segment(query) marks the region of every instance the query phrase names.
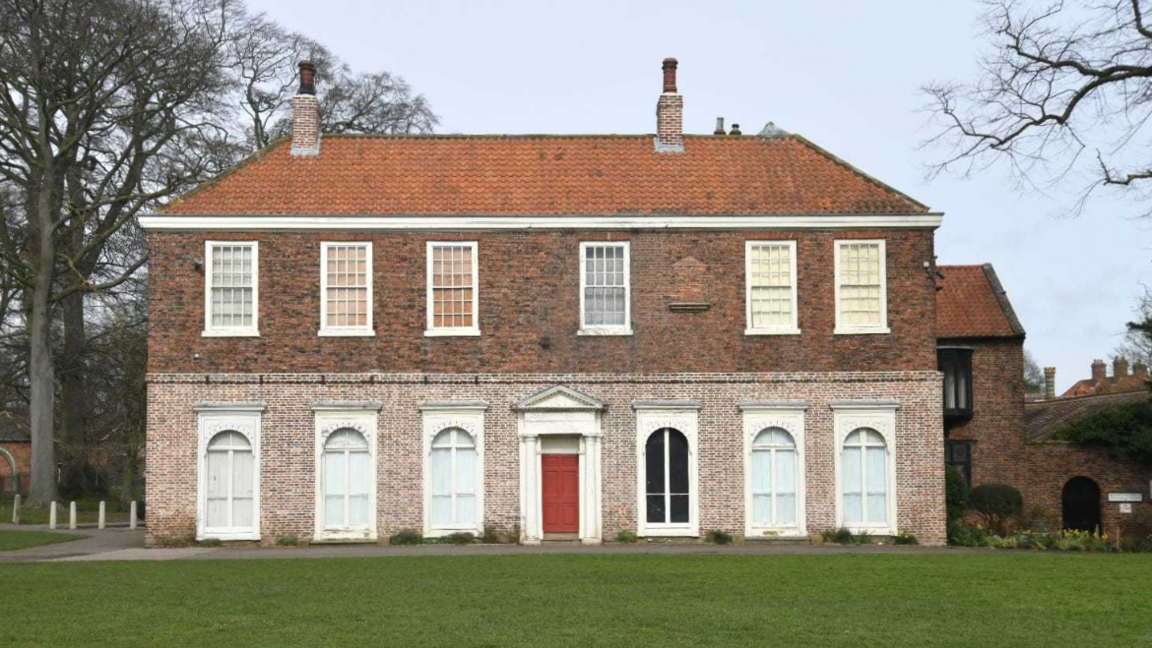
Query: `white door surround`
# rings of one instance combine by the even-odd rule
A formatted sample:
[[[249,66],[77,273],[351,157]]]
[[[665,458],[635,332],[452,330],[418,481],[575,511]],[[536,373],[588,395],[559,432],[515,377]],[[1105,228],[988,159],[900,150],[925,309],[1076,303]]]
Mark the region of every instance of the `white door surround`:
[[[702,402],[693,400],[633,400],[632,404],[636,417],[637,535],[641,537],[699,537],[699,492],[697,464],[698,460],[698,412],[702,407]],[[645,470],[647,440],[654,432],[666,428],[677,430],[686,438],[688,446],[689,500],[689,521],[657,523],[647,521],[647,506]]]
[[[520,464],[521,540],[526,544],[538,544],[543,540],[542,471],[543,437],[571,436],[578,437],[580,497],[579,538],[585,545],[602,543],[601,504],[601,415],[606,406],[605,402],[563,386],[554,386],[534,394],[516,403],[512,408],[518,412],[519,454]]]

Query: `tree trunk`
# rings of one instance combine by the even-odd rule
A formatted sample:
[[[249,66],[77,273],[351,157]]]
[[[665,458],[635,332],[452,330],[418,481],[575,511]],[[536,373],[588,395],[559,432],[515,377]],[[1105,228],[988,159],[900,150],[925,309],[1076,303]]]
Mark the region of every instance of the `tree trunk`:
[[[62,482],[72,489],[87,493],[94,485],[87,482],[89,465],[87,431],[88,407],[83,353],[87,342],[84,314],[84,296],[82,292],[76,292],[62,299],[64,338],[61,373],[62,425],[62,435],[65,455]]]
[[[36,268],[33,278],[33,287],[27,292],[30,304],[28,322],[30,343],[29,354],[30,415],[32,455],[30,505],[44,506],[56,498],[57,484],[54,439],[54,408],[55,386],[54,368],[51,350],[51,306],[50,297],[53,279],[53,236],[49,208],[47,228],[41,222],[33,238]],[[46,205],[37,204],[37,212],[45,211]],[[43,214],[35,214],[34,218],[39,221]]]

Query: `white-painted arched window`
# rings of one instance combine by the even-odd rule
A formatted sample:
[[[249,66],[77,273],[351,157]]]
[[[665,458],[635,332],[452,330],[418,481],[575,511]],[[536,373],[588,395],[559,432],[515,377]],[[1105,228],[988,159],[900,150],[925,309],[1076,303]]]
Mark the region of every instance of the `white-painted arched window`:
[[[431,528],[436,529],[475,528],[478,520],[478,476],[479,464],[476,443],[470,434],[461,428],[452,427],[441,431],[433,438],[431,449]]]
[[[663,428],[654,432],[647,438],[645,451],[646,520],[650,524],[685,524],[690,522],[690,505],[689,444],[684,434],[673,428]]]
[[[355,430],[346,428],[330,433],[324,446],[322,467],[323,507],[323,517],[325,529],[364,529],[369,527],[372,514],[370,510],[370,494],[372,469],[368,443],[362,434]]]
[[[251,530],[254,526],[254,484],[255,464],[252,446],[244,435],[234,431],[223,431],[212,437],[207,447],[205,460],[206,472],[204,509],[206,514],[205,527],[208,532],[234,532]]]
[[[868,428],[858,428],[850,433],[844,440],[841,459],[842,476],[841,480],[843,515],[843,523],[851,528],[874,527],[886,527],[890,525],[889,514],[888,450],[883,436],[875,430]]]
[[[798,517],[797,447],[794,439],[785,429],[772,427],[760,431],[752,443],[752,491],[753,525],[767,527],[796,525]]]

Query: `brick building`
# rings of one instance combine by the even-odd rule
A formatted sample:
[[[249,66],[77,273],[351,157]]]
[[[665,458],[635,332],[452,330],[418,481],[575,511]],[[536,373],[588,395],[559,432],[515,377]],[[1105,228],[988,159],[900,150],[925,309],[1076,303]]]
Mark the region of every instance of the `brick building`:
[[[699,537],[713,528],[752,538],[803,537],[840,527],[882,536],[909,531],[927,545],[944,542],[941,381],[937,363],[934,233],[942,217],[800,137],[769,125],[757,136],[684,134],[675,60],[665,60],[655,136],[322,136],[310,65],[303,63],[291,138],[276,142],[228,174],[141,221],[151,241],[147,491],[148,541],[177,536],[268,542],[291,533],[314,542],[372,541],[409,528],[430,536],[495,528],[533,543],[557,538],[597,543],[627,529],[646,537]]]
[[[1025,498],[1025,522],[1035,530],[1072,528],[1101,529],[1115,537],[1152,532],[1152,506],[1147,495],[1152,474],[1099,449],[1088,448],[1055,439],[1055,433],[1068,423],[1118,405],[1149,398],[1147,368],[1138,363],[1129,374],[1127,361],[1117,359],[1110,378],[1102,361],[1093,363],[1092,378],[1079,381],[1060,398],[1056,398],[1054,369],[1046,369],[1046,393],[1043,400],[1026,402],[1023,374],[1023,346],[1025,333],[991,264],[980,266],[938,266],[940,277],[936,311],[939,361],[944,380],[945,462],[961,469],[971,484],[1006,483],[1018,487]],[[1128,500],[1139,494],[1139,501],[1108,501],[1110,494]]]
[[[26,417],[4,410],[0,410],[0,493],[21,492],[26,491],[30,485],[31,443],[26,427],[23,423]]]

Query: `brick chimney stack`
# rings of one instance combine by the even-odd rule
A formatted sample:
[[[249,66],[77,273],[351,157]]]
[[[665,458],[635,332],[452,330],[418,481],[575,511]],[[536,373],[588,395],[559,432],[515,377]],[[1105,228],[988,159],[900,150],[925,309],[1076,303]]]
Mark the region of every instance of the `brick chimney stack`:
[[[676,74],[678,63],[675,58],[666,58],[663,62],[663,93],[659,99],[657,107],[657,127],[656,150],[660,152],[683,152],[684,148],[683,129],[683,97],[677,93]]]
[[[1102,359],[1095,359],[1091,366],[1091,379],[1093,383],[1098,383],[1105,380],[1107,377],[1107,366]]]
[[[1045,382],[1044,391],[1045,389],[1044,398],[1046,400],[1054,400],[1056,397],[1056,386],[1055,381],[1056,367],[1044,367],[1044,376]]]
[[[1133,364],[1133,375],[1146,380],[1149,376],[1148,366],[1140,361],[1138,361]]]
[[[1114,380],[1118,381],[1128,376],[1129,374],[1129,367],[1127,359],[1123,357],[1116,357],[1113,361],[1113,370]]]
[[[292,108],[293,112],[291,153],[295,156],[314,156],[319,154],[321,137],[319,104],[315,94],[315,65],[307,60],[299,62],[300,84],[298,92],[292,99]]]

